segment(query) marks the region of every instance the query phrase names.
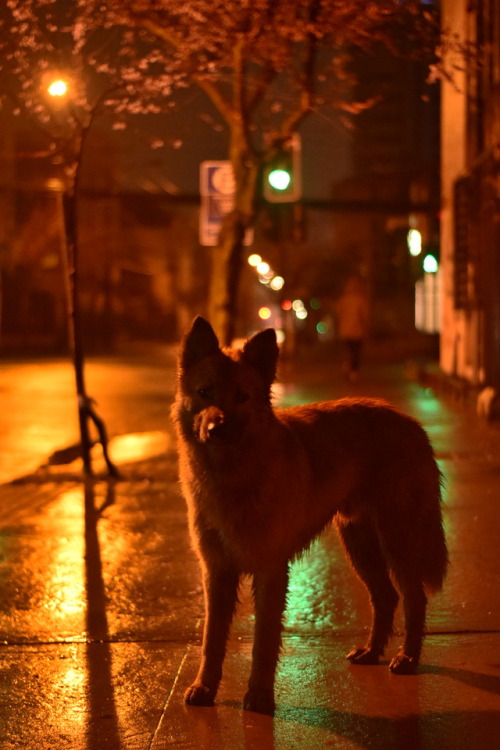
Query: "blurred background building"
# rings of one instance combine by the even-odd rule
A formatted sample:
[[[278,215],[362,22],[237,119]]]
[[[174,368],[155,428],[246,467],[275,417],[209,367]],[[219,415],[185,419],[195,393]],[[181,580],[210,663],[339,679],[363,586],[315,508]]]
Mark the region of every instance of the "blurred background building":
[[[441,222],[442,323],[440,364],[445,373],[462,378],[474,385],[491,385],[500,388],[500,82],[500,6],[496,0],[442,0],[442,24],[482,47],[481,64],[477,66],[473,58],[462,72],[456,72],[456,85],[442,84],[442,122],[441,167],[442,191]]]
[[[374,58],[355,57],[352,67],[359,81],[352,93],[352,101],[378,96],[374,106],[351,117],[347,128],[336,114],[308,119],[301,130],[302,199],[294,204],[274,204],[261,199],[250,256],[258,254],[285,283],[276,289],[247,266],[242,280],[239,334],[246,335],[260,325],[279,324],[296,338],[315,346],[335,338],[333,307],[346,280],[353,274],[364,279],[373,305],[372,341],[399,341],[402,352],[436,354],[439,340],[441,369],[474,384],[500,384],[500,285],[498,217],[500,118],[500,11],[496,0],[442,0],[443,28],[450,27],[485,46],[484,64],[456,73],[455,85],[425,86],[427,70],[416,62],[395,60],[382,48]],[[191,98],[182,93],[180,105],[159,124],[167,148],[149,152],[129,133],[117,133],[104,123],[93,131],[86,147],[80,206],[81,268],[81,301],[88,348],[105,351],[126,341],[176,341],[194,314],[205,311],[211,249],[200,244],[199,168],[203,160],[225,159],[228,139],[202,95]],[[61,166],[54,157],[40,155],[46,147],[35,130],[3,110],[0,134],[0,352],[58,351],[66,349],[65,281],[61,243]]]
[[[410,226],[422,233],[423,245],[436,242],[438,199],[438,94],[436,86],[430,101],[424,101],[425,67],[411,61],[397,63],[381,48],[375,59],[357,56],[352,70],[361,82],[352,93],[353,100],[369,98],[376,89],[378,101],[371,109],[351,117],[347,127],[331,109],[328,117],[310,117],[301,131],[302,200],[295,204],[272,204],[261,198],[251,253],[259,253],[286,282],[282,290],[260,285],[254,270],[246,267],[241,286],[241,318],[237,329],[242,336],[260,325],[259,310],[269,305],[273,315],[265,323],[280,325],[289,300],[302,299],[301,318],[290,312],[287,330],[298,329],[299,339],[313,343],[333,338],[333,304],[349,275],[365,278],[373,304],[373,338],[414,335],[414,287],[421,270],[408,253],[407,237]],[[127,340],[176,340],[195,312],[204,312],[210,250],[199,242],[199,172],[201,160],[225,158],[228,136],[215,126],[208,102],[192,102],[182,102],[179,113],[165,118],[164,127],[174,147],[154,156],[128,134],[121,135],[104,126],[94,128],[86,145],[80,202],[81,274],[81,301],[87,345],[97,351]],[[65,348],[66,333],[60,192],[64,181],[58,159],[42,153],[46,145],[34,129],[3,111],[0,139],[0,172],[2,293],[0,351]]]

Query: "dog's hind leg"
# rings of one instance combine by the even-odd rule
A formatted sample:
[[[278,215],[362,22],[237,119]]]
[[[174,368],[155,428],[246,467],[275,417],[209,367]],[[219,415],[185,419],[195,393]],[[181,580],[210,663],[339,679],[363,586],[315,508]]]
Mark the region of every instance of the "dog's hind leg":
[[[232,619],[236,608],[239,579],[238,573],[232,569],[207,569],[204,574],[205,604],[205,622],[202,649],[202,659],[196,680],[187,690],[184,697],[187,704],[202,706],[209,706],[213,704],[222,675],[222,666],[226,649],[226,644]]]
[[[364,647],[356,648],[349,653],[346,658],[354,664],[377,664],[384,651],[392,631],[394,614],[398,601],[398,595],[391,581],[384,556],[376,533],[369,523],[353,522],[337,517],[336,526],[345,549],[354,569],[368,590],[372,607],[372,624],[368,641]]]
[[[282,618],[286,603],[286,597],[288,585],[288,563],[273,573],[263,573],[255,574],[253,583],[256,618],[251,672],[247,692],[244,699],[244,709],[266,714],[273,714],[275,708],[274,691],[274,681],[281,643]]]
[[[414,531],[419,528],[416,523],[411,524],[411,534],[407,527],[393,514],[390,518],[391,528],[387,524],[380,529],[383,536],[383,547],[388,566],[391,570],[403,599],[405,620],[405,637],[403,645],[399,652],[391,661],[389,667],[391,671],[397,674],[415,674],[419,662],[424,634],[427,600],[425,592],[422,571],[422,557],[426,554],[432,554],[432,550],[425,546],[426,539]]]
[[[399,575],[398,584],[403,596],[405,619],[405,638],[403,646],[395,657],[390,662],[389,669],[395,674],[414,674],[418,666],[421,652],[424,633],[427,600],[422,583],[418,581],[404,581]]]

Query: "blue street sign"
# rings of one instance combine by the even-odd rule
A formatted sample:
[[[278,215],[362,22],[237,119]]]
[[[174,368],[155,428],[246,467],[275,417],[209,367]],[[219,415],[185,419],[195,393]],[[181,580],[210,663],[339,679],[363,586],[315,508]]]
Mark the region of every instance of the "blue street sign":
[[[229,161],[216,160],[218,161],[205,161],[200,164],[200,193],[201,197],[199,235],[200,244],[206,246],[216,246],[224,217],[231,212],[234,206],[235,183],[232,166]],[[249,230],[245,236],[245,246],[253,243],[253,231]]]

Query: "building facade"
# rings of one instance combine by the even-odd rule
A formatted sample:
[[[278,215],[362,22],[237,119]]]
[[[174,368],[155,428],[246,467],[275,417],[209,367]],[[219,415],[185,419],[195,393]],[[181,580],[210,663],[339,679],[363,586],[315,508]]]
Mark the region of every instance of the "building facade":
[[[456,376],[479,388],[489,386],[500,389],[500,5],[497,0],[442,0],[442,22],[444,30],[454,32],[466,42],[479,45],[480,53],[471,55],[464,66],[463,58],[450,52],[447,59],[448,66],[453,68],[453,82],[444,81],[442,85],[441,144],[441,254],[442,320],[440,358],[441,369],[447,374]]]

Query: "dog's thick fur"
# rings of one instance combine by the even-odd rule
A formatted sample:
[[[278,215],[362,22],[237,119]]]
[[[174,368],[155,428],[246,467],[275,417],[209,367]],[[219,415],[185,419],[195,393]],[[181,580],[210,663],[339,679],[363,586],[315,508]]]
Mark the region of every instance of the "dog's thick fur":
[[[213,705],[220,680],[228,633],[236,605],[240,576],[252,575],[256,614],[252,669],[243,707],[268,714],[274,712],[274,681],[281,641],[282,617],[286,602],[289,564],[334,520],[351,563],[369,591],[374,617],[367,644],[346,656],[353,664],[377,664],[390,636],[398,596],[391,580],[395,582],[404,600],[406,633],[403,647],[390,663],[391,671],[401,674],[413,673],[418,665],[425,626],[426,592],[440,590],[448,566],[440,503],[440,475],[426,434],[418,422],[379,400],[350,398],[277,410],[271,406],[270,389],[275,376],[278,352],[274,330],[268,328],[249,339],[241,350],[222,349],[210,324],[198,316],[183,342],[180,359],[177,397],[172,411],[179,439],[180,477],[188,508],[190,532],[202,565],[206,612],[200,672],[184,698],[191,705]]]

